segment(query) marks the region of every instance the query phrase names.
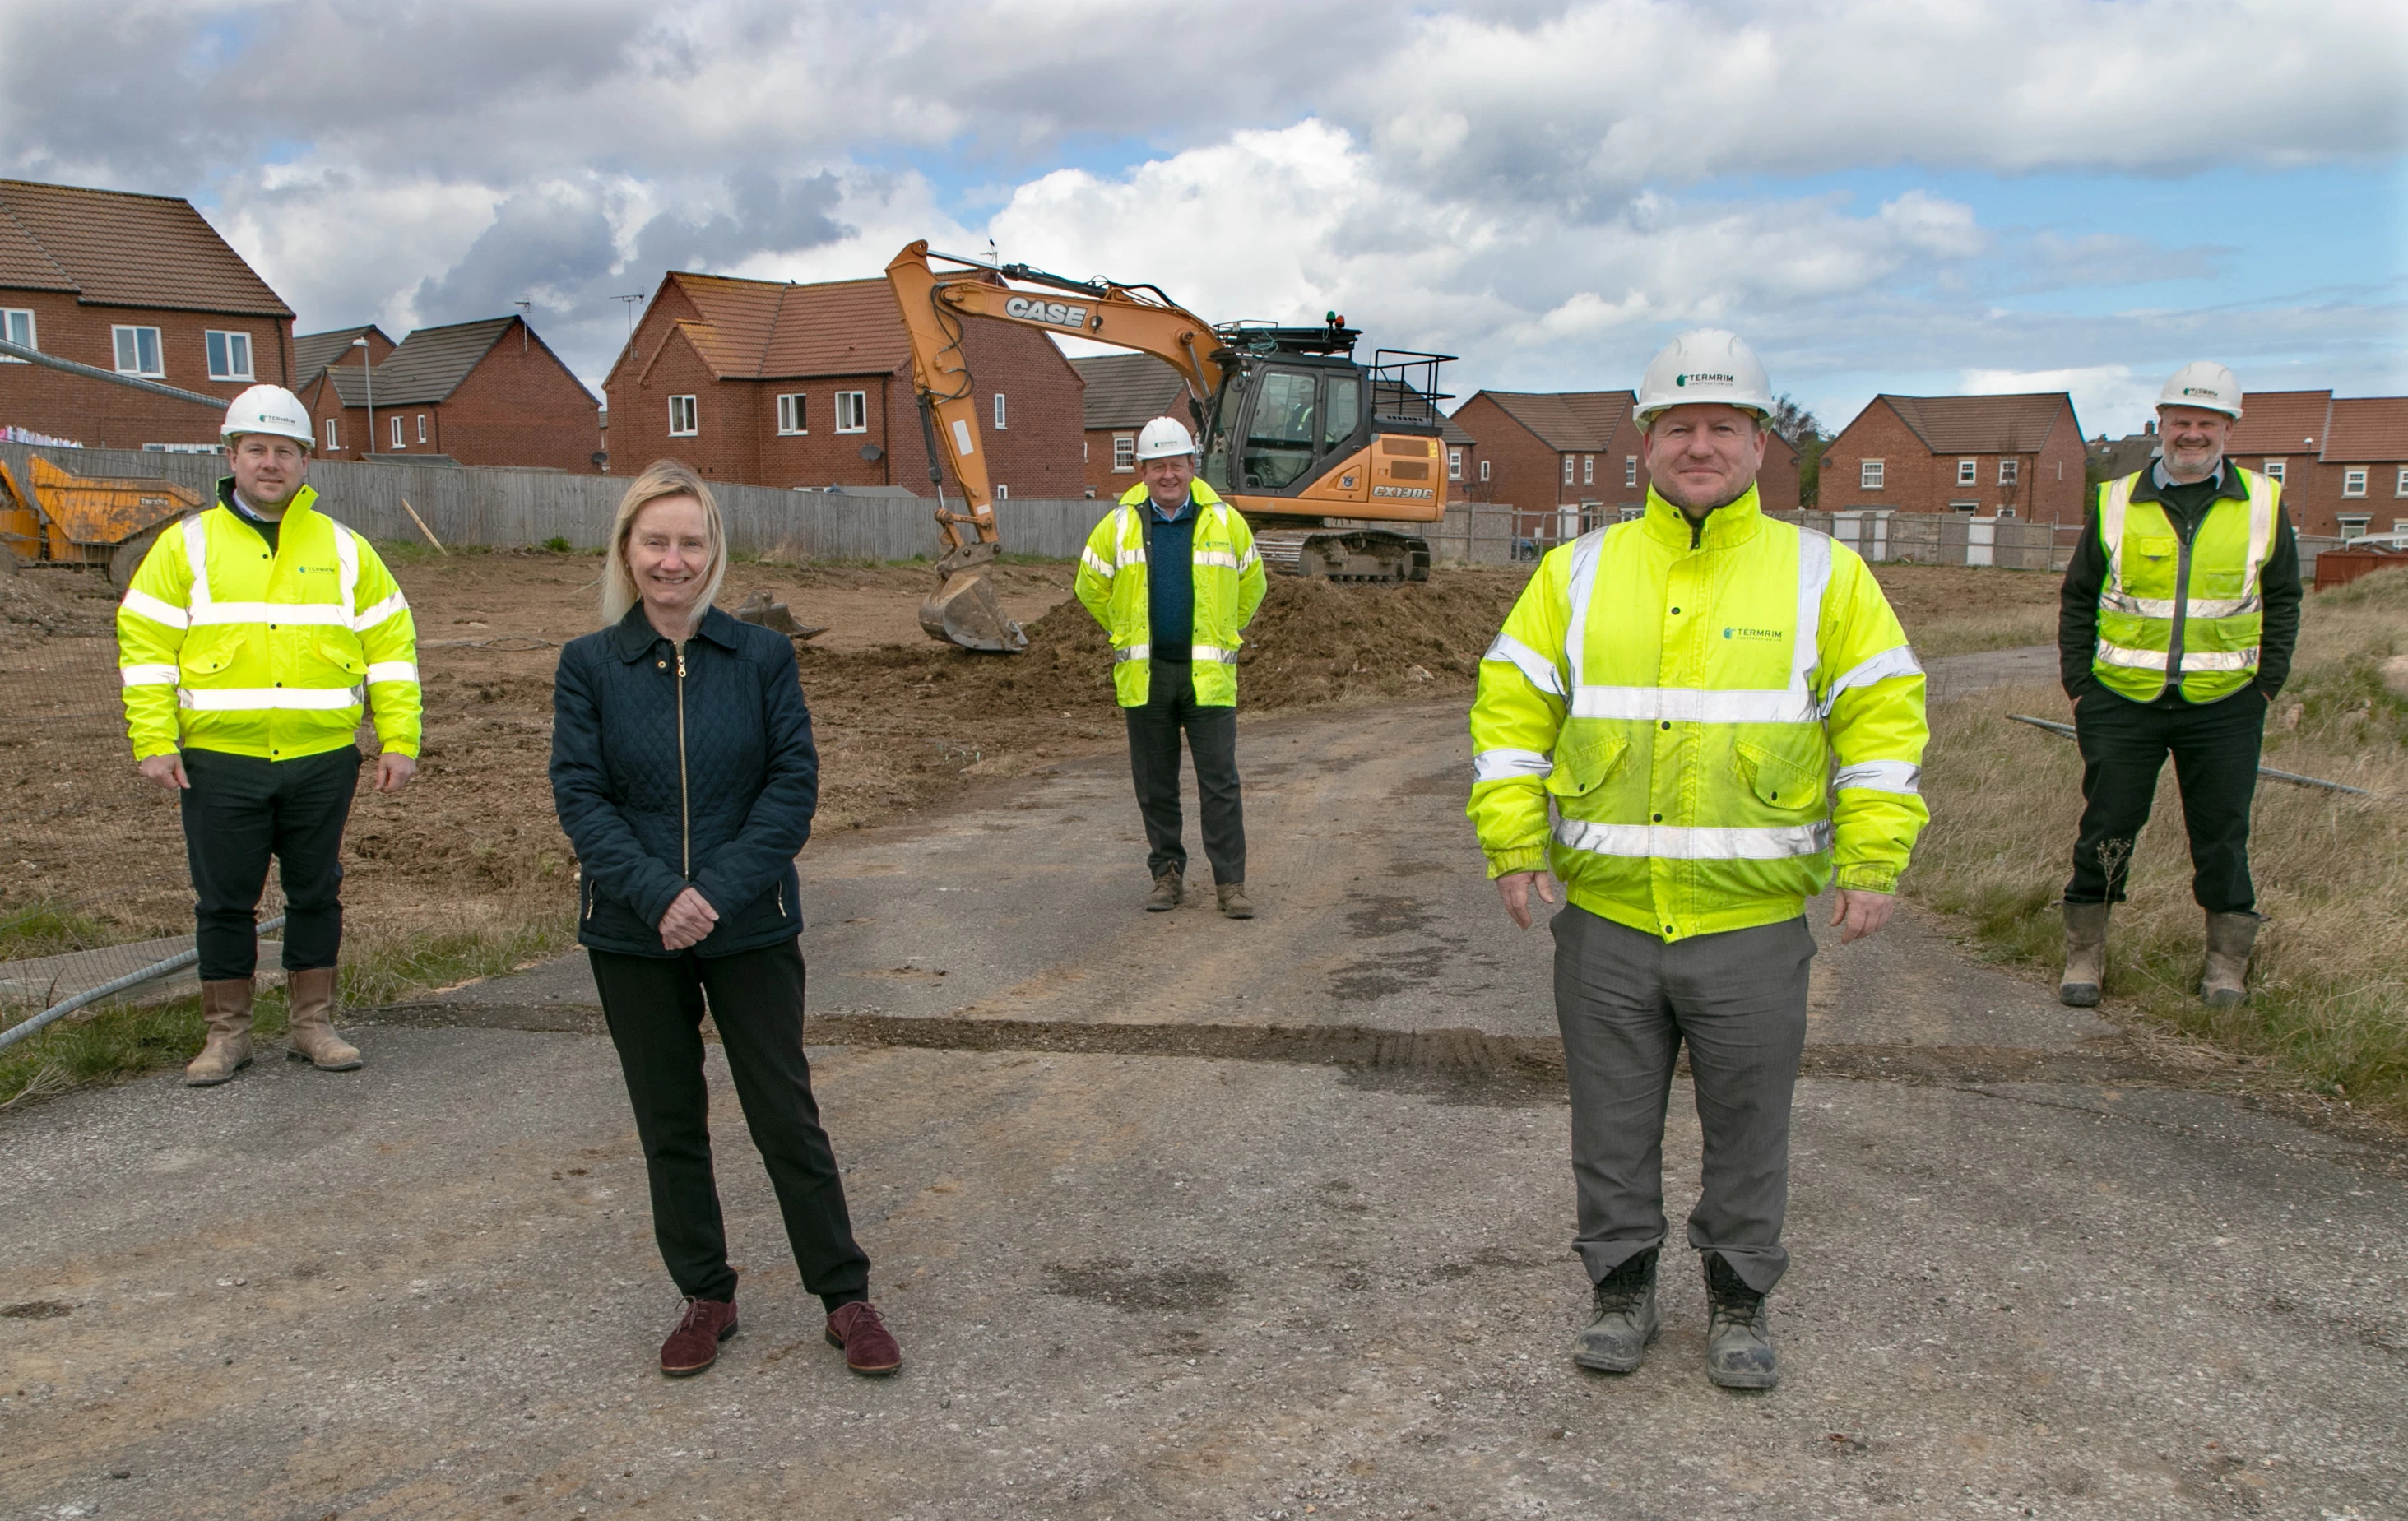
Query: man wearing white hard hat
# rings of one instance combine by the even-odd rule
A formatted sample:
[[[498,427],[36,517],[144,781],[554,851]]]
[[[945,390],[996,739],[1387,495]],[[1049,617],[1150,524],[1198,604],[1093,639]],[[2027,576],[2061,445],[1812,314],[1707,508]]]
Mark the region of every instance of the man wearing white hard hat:
[[[1783,1273],[1790,1105],[1805,1035],[1811,935],[1803,905],[1837,882],[1833,917],[1845,943],[1881,929],[1927,812],[1917,788],[1925,739],[1924,676],[1880,587],[1856,553],[1825,535],[1766,517],[1756,490],[1774,400],[1762,364],[1734,334],[1701,329],[1682,335],[1647,366],[1636,409],[1652,479],[1644,514],[1549,552],[1483,659],[1470,721],[1474,772],[1469,811],[1507,911],[1523,928],[1560,878],[1570,903],[1554,918],[1555,1000],[1570,1081],[1580,1254],[1594,1286],[1594,1316],[1571,1347],[1580,1367],[1616,1374],[1636,1370],[1658,1328],[1656,1263],[1667,1236],[1660,1159],[1668,1095],[1680,1049],[1688,1049],[1703,1143],[1701,1194],[1686,1223],[1708,1282],[1708,1376],[1726,1388],[1769,1388],[1778,1374],[1764,1299]]]
[[[219,483],[218,505],[166,529],[142,562],[117,615],[122,690],[132,747],[141,775],[178,794],[196,897],[197,945],[207,1040],[184,1078],[194,1086],[222,1084],[252,1061],[251,1023],[257,942],[254,917],[273,855],[287,902],[282,953],[289,1005],[288,1055],[325,1071],[356,1069],[363,1057],[331,1025],[341,925],[339,846],[362,761],[353,737],[370,708],[380,745],[376,787],[397,792],[414,773],[421,731],[413,621],[402,592],[368,540],[325,516],[306,479],[314,429],[306,408],[286,389],[259,384],[231,404],[222,432],[232,473]]]
[[[1245,847],[1236,748],[1237,658],[1243,630],[1263,600],[1267,581],[1247,524],[1195,476],[1196,441],[1184,424],[1161,416],[1140,429],[1134,452],[1142,479],[1090,533],[1076,579],[1075,594],[1111,638],[1115,693],[1126,722],[1134,783],[1149,845],[1148,867],[1154,884],[1143,906],[1150,911],[1169,911],[1183,902],[1186,858],[1179,782],[1181,733],[1194,762],[1202,813],[1202,842],[1215,880],[1218,911],[1233,919],[1252,919],[1255,910],[1245,890]]]
[[[2226,460],[2225,442],[2243,406],[2236,377],[2222,365],[2200,360],[2185,366],[2168,380],[2157,403],[2159,456],[2145,469],[2103,484],[2063,582],[2060,609],[2061,682],[2073,705],[2084,769],[2085,807],[2063,908],[2068,951],[2059,998],[2073,1007],[2097,1005],[2105,980],[2107,930],[2113,905],[2125,899],[2131,856],[2169,753],[2174,761],[2194,870],[2193,893],[2206,918],[2200,996],[2213,1007],[2240,1004],[2259,925],[2246,850],[2267,708],[2286,679],[2299,625],[2302,595],[2295,540],[2277,481]]]

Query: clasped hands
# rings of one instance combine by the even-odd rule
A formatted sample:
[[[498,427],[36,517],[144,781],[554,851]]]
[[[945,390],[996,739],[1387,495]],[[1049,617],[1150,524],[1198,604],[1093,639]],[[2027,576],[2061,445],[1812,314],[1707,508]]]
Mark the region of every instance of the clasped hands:
[[[712,932],[719,916],[716,911],[695,887],[687,886],[676,897],[659,921],[658,927],[664,948],[670,951],[681,951],[697,943]]]

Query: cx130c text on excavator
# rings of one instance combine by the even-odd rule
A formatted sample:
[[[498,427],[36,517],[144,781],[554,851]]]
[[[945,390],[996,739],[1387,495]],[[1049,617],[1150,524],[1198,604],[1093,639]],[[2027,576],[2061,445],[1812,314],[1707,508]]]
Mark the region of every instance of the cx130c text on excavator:
[[[1247,517],[1266,565],[1290,574],[1365,581],[1426,580],[1430,561],[1426,541],[1398,525],[1440,522],[1446,507],[1437,372],[1455,356],[1381,349],[1368,366],[1353,357],[1359,333],[1333,313],[1323,327],[1205,322],[1151,284],[1069,279],[1015,264],[1000,265],[940,253],[918,240],[901,251],[885,269],[908,330],[943,546],[939,590],[921,607],[920,621],[930,636],[973,650],[1016,651],[1026,644],[986,578],[1000,549],[990,482],[962,336],[965,319],[996,320],[1154,354],[1180,373],[1193,426],[1204,443],[1199,476]],[[951,461],[965,502],[957,511],[944,500],[941,461]]]

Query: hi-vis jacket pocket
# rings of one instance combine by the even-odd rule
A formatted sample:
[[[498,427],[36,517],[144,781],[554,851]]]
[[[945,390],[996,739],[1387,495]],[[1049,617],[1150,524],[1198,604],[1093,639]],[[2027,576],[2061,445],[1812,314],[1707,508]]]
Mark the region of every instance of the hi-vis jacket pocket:
[[[1627,740],[1618,736],[1603,735],[1559,740],[1553,754],[1553,768],[1544,783],[1549,794],[1573,799],[1589,793],[1614,775],[1627,760],[1629,749]]]
[[[1759,801],[1778,809],[1801,811],[1820,806],[1828,782],[1824,768],[1743,739],[1734,744],[1734,768],[1742,781]]]

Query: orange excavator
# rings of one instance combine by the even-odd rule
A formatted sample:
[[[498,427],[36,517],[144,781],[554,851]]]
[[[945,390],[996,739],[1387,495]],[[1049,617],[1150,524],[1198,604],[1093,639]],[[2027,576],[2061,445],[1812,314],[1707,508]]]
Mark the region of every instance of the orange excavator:
[[[1438,372],[1455,356],[1381,349],[1368,366],[1353,357],[1360,334],[1333,312],[1320,327],[1205,322],[1152,284],[1070,279],[1029,267],[931,252],[925,240],[910,243],[886,267],[911,344],[914,375],[945,552],[937,565],[940,586],[920,608],[920,622],[931,637],[974,650],[1014,652],[1027,643],[1018,624],[1006,617],[988,577],[1001,548],[962,334],[966,318],[994,320],[1154,354],[1185,381],[1188,418],[1204,449],[1198,475],[1248,519],[1265,565],[1283,573],[1355,581],[1424,581],[1429,572],[1427,541],[1399,526],[1440,522],[1446,508]],[[958,511],[945,500],[942,463],[950,462],[965,502]]]

